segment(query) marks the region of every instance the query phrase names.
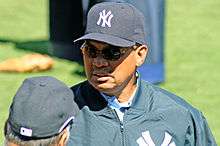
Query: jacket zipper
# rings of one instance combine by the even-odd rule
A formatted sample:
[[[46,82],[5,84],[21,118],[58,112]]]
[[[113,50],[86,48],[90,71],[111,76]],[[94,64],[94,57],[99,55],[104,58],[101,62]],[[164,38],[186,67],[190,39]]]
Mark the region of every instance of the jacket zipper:
[[[113,113],[116,117],[118,121],[120,126],[120,130],[122,137],[122,145],[125,146],[125,142],[124,131],[124,124],[123,123],[119,118],[116,111],[113,109],[113,111],[112,109]]]

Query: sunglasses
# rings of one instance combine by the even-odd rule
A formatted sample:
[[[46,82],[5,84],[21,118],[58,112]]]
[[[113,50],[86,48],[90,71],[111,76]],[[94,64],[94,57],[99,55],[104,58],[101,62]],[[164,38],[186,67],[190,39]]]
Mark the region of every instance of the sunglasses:
[[[83,54],[87,54],[89,58],[95,58],[99,55],[98,54],[102,55],[103,58],[107,60],[114,61],[115,61],[119,59],[130,49],[132,48],[124,48],[113,46],[109,46],[102,50],[98,50],[95,48],[91,46],[84,44],[81,48],[81,49],[83,53]]]

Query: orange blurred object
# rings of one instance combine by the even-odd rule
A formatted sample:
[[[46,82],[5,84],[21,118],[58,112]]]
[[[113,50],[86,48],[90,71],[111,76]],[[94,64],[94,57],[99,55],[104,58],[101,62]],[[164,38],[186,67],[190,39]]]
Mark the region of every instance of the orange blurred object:
[[[52,68],[54,64],[52,57],[51,59],[48,55],[44,55],[35,53],[33,54],[29,54],[24,56],[20,58],[14,58],[8,59],[2,62],[0,62],[0,72],[36,72],[48,70]]]

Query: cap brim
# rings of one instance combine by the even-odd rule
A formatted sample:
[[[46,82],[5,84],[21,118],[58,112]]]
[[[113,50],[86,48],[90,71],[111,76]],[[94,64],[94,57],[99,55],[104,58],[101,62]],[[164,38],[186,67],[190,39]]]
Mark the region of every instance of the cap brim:
[[[130,41],[125,39],[122,39],[122,38],[110,35],[98,33],[88,33],[90,34],[85,34],[85,35],[73,41],[76,42],[74,43],[84,40],[92,40],[104,42],[111,45],[122,47],[129,47],[135,45],[135,42]]]

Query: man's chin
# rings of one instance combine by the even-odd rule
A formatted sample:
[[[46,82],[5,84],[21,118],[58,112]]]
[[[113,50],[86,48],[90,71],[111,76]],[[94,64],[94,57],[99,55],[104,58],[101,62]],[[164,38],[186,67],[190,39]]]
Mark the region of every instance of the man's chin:
[[[106,94],[110,95],[114,95],[118,92],[118,88],[119,89],[117,85],[112,83],[104,83],[100,84],[94,83],[95,84],[91,83],[94,88],[100,92],[106,93]]]

